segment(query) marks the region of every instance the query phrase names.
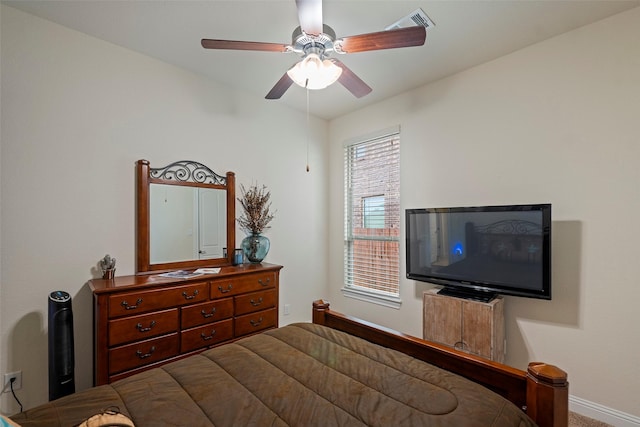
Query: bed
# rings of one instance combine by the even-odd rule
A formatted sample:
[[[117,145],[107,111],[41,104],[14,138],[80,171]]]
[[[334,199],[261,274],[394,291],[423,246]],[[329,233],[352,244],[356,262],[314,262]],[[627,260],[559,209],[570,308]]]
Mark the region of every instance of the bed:
[[[449,349],[332,311],[327,303],[316,300],[313,304],[313,322],[293,324],[244,338],[135,375],[113,383],[81,391],[15,415],[12,419],[24,427],[74,426],[107,408],[115,408],[139,426],[480,426],[566,426],[568,422],[568,376],[559,368],[541,363],[531,363],[526,372]]]

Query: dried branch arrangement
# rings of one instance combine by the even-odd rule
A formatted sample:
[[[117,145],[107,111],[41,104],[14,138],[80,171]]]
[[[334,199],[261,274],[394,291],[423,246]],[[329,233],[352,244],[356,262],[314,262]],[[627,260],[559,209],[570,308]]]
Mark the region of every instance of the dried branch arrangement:
[[[238,198],[244,212],[237,220],[240,227],[247,232],[257,234],[261,233],[270,226],[268,225],[275,215],[270,212],[271,203],[270,200],[270,193],[264,185],[260,188],[256,185],[252,185],[247,191],[241,183],[241,191],[242,197]]]

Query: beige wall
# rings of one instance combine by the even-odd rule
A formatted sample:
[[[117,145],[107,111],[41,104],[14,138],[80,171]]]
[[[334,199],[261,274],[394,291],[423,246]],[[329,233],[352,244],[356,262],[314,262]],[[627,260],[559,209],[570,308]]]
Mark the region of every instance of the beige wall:
[[[134,273],[134,183],[135,161],[144,158],[159,167],[180,159],[200,161],[219,173],[234,170],[238,186],[257,182],[270,188],[276,217],[267,233],[272,245],[266,261],[285,265],[281,275],[281,304],[291,304],[291,315],[279,317],[281,324],[310,318],[312,299],[325,295],[327,223],[324,211],[327,201],[326,179],[328,126],[325,121],[312,119],[310,150],[311,173],[306,173],[306,116],[278,104],[228,89],[189,72],[87,36],[2,5],[1,39],[2,43],[1,199],[0,356],[0,373],[23,370],[23,389],[16,392],[27,409],[48,399],[47,358],[47,296],[52,290],[65,290],[73,296],[76,349],[76,382],[79,389],[92,385],[92,298],[84,282],[96,275],[97,261],[107,253],[117,258],[117,274]],[[9,392],[2,395],[2,411],[13,414],[18,408]],[[238,231],[238,244],[244,236]]]
[[[640,416],[640,335],[637,330],[640,287],[638,268],[640,229],[640,139],[640,8],[635,9],[527,48],[493,61],[330,122],[330,277],[332,306],[336,309],[416,335],[421,335],[421,296],[428,284],[401,279],[402,307],[398,310],[374,306],[341,296],[342,281],[343,141],[372,132],[371,122],[379,128],[401,125],[401,202],[403,208],[549,202],[553,204],[553,301],[506,297],[507,363],[524,369],[528,360],[541,360],[559,365],[569,373],[571,395],[636,417]]]
[[[74,298],[78,389],[91,385],[91,297],[84,283],[96,273],[96,263],[106,252],[118,258],[118,274],[134,272],[134,162],[143,157],[158,165],[179,159],[200,160],[216,171],[235,170],[239,185],[258,181],[269,186],[277,214],[271,230],[272,249],[266,261],[284,264],[280,304],[291,304],[292,315],[279,317],[282,324],[309,318],[309,300],[328,295],[334,308],[416,335],[421,335],[421,294],[429,285],[401,280],[402,309],[396,310],[343,298],[339,291],[342,281],[342,140],[355,137],[398,124],[402,125],[402,208],[474,204],[553,202],[554,299],[550,302],[507,297],[508,363],[522,368],[530,358],[555,363],[569,371],[572,395],[638,416],[640,337],[635,329],[640,288],[635,269],[640,224],[635,213],[640,207],[638,160],[638,100],[640,96],[640,10],[636,9],[539,44],[331,122],[312,120],[311,173],[305,173],[306,121],[304,114],[221,86],[183,70],[2,6],[1,108],[0,373],[22,370],[24,387],[17,393],[27,408],[47,400],[46,296],[51,290],[67,290]],[[9,394],[2,395],[2,412],[18,410]]]

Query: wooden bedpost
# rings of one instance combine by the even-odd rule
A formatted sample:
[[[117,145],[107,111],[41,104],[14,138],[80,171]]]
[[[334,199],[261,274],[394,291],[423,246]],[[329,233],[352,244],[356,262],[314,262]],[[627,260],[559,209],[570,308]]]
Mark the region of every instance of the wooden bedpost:
[[[313,302],[313,306],[312,321],[314,324],[325,325],[325,318],[324,314],[329,308],[329,303],[322,300],[317,300]]]
[[[527,414],[541,427],[568,427],[568,388],[567,373],[553,365],[537,362],[532,362],[528,364],[527,377]]]

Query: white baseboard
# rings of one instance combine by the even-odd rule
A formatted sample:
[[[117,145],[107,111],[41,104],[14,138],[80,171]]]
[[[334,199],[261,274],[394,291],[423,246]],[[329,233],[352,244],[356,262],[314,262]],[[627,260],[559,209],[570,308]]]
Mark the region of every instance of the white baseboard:
[[[578,414],[582,415],[607,423],[616,427],[640,427],[640,417],[636,416],[612,409],[596,403],[574,396],[569,396],[569,410]]]

